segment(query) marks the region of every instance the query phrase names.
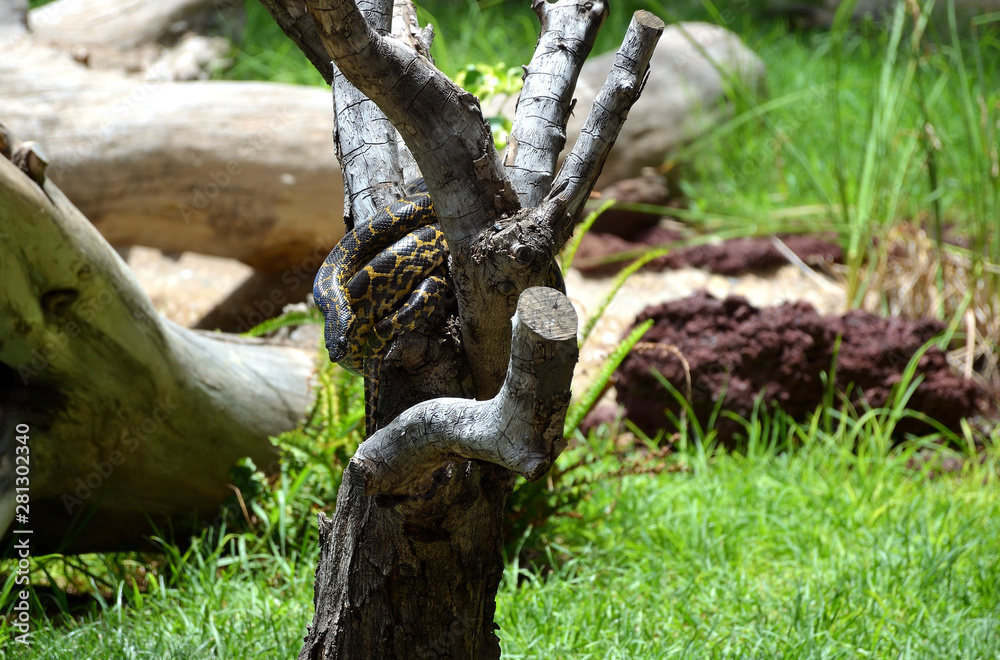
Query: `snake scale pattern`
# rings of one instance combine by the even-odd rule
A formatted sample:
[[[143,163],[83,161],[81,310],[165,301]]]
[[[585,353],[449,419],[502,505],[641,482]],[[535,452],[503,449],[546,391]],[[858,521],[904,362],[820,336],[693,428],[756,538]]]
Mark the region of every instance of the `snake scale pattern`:
[[[314,299],[325,317],[324,337],[330,359],[357,374],[366,376],[365,406],[367,436],[375,432],[373,416],[378,395],[383,350],[395,336],[411,330],[432,314],[449,291],[447,272],[448,247],[423,179],[418,179],[407,186],[407,195],[360,223],[343,237],[321,266],[314,284]],[[549,270],[548,285],[564,292],[565,287],[558,264],[554,262]]]
[[[449,290],[446,271],[447,245],[438,223],[433,204],[421,179],[408,186],[408,195],[363,221],[347,234],[330,253],[319,270],[314,285],[314,298],[325,319],[325,340],[330,359],[357,374],[366,375],[366,423],[368,436],[374,431],[372,419],[377,399],[382,354],[387,344],[397,335],[412,329],[431,314]]]

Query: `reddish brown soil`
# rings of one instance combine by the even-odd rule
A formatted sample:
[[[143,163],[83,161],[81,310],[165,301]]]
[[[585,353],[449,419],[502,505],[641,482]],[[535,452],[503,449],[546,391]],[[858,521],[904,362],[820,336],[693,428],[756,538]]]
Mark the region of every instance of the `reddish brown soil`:
[[[635,205],[655,206],[667,210],[684,202],[672,194],[667,180],[661,176],[651,175],[619,182],[602,191],[601,198],[616,200],[625,206],[616,205],[599,216],[589,232],[582,239],[573,264],[586,276],[612,275],[628,264],[630,260],[609,261],[609,257],[625,252],[640,253],[643,248],[678,242],[685,238],[685,232],[661,226],[661,214],[639,211]],[[740,238],[711,244],[677,248],[669,254],[651,262],[645,269],[659,271],[690,266],[727,276],[772,270],[789,262],[768,238]],[[836,243],[818,237],[793,235],[778,236],[796,256],[807,264],[838,263],[842,261],[842,250]]]
[[[689,266],[728,276],[736,276],[751,272],[764,272],[787,264],[788,260],[768,238],[737,238],[718,243],[679,248],[651,262],[644,268],[659,271]],[[621,253],[679,241],[682,237],[681,233],[659,226],[655,226],[634,232],[631,240],[609,233],[589,232],[581,241],[574,264],[584,275],[599,276],[614,274],[631,260],[608,262],[608,257]],[[837,245],[821,238],[797,235],[779,235],[779,239],[801,260],[810,265],[825,263],[838,263],[842,261],[842,249]]]
[[[883,319],[861,311],[823,317],[806,302],[757,309],[738,296],[720,300],[702,292],[682,300],[649,307],[636,320],[654,319],[655,324],[644,338],[641,350],[633,351],[617,372],[617,394],[625,416],[650,435],[661,429],[674,430],[663,410],[668,407],[677,415],[680,407],[649,372],[654,368],[681,393],[687,392],[684,364],[667,346],[674,346],[688,362],[692,383],[692,409],[704,425],[722,396],[722,408],[745,418],[751,416],[757,395],[763,391],[765,406],[776,404],[797,419],[803,419],[822,403],[826,387],[822,374],[830,369],[836,351],[836,391],[849,393],[851,400],[860,411],[865,404],[877,408],[887,404],[913,354],[945,326],[934,320]],[[986,397],[978,385],[951,372],[943,352],[932,347],[919,360],[916,373],[923,378],[906,407],[923,413],[947,427],[957,430],[960,419],[980,412]],[[739,423],[721,416],[715,426],[726,443],[742,430]],[[932,430],[925,422],[904,418],[897,427],[897,434]],[[837,353],[836,346],[838,336],[842,339]]]

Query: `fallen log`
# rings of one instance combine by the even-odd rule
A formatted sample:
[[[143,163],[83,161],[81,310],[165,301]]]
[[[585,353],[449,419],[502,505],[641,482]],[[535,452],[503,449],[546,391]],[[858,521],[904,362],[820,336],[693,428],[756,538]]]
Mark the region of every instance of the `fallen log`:
[[[229,471],[241,457],[250,457],[260,469],[274,469],[276,454],[268,438],[294,426],[310,402],[309,381],[314,365],[314,352],[184,329],[158,316],[124,262],[58,188],[45,178],[45,157],[30,145],[10,145],[0,163],[0,366],[0,528],[9,550],[13,513],[15,436],[24,436],[30,480],[30,521],[32,553],[122,550],[147,546],[150,533],[183,532],[214,514],[229,493]]]
[[[327,252],[343,234],[340,224],[328,222],[331,210],[343,207],[340,168],[330,147],[333,128],[329,90],[281,84],[232,82],[153,82],[112,70],[87,68],[66,51],[45,44],[43,39],[27,30],[15,7],[0,16],[4,56],[0,58],[0,85],[4,90],[0,119],[22,139],[37,141],[53,163],[47,174],[113,245],[147,245],[168,252],[194,251],[237,259],[259,270],[279,271],[311,259],[317,247]]]

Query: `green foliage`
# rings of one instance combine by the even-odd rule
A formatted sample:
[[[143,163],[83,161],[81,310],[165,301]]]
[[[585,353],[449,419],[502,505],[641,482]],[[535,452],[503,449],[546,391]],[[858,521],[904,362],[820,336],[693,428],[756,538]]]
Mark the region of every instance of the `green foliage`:
[[[511,563],[499,593],[498,612],[505,657],[731,657],[993,657],[1000,637],[1000,433],[953,450],[917,439],[897,446],[883,441],[886,418],[842,406],[820,408],[813,417],[799,424],[776,410],[757,409],[746,423],[743,449],[727,453],[698,445],[670,454],[651,446],[625,447],[604,431],[577,438],[557,473],[567,492],[575,488],[575,508],[532,529],[531,552],[510,551]],[[250,507],[252,530],[241,531],[227,522],[208,530],[185,547],[163,542],[161,554],[34,558],[30,603],[35,627],[30,648],[13,656],[29,658],[130,657],[292,657],[311,615],[312,581],[319,552],[314,530],[315,510],[329,505],[330,479],[315,482],[324,457],[299,459],[313,467],[307,474],[292,464],[267,481],[272,493]],[[356,428],[356,422],[317,409],[310,433],[329,436],[323,429]],[[341,394],[327,405],[357,407],[358,384],[338,380]],[[10,613],[14,564],[6,562],[0,611]],[[10,647],[11,627],[0,623],[0,643]],[[580,598],[581,590],[600,597]]]
[[[323,78],[294,43],[287,38],[261,3],[256,0],[244,0],[245,21],[243,25],[232,25],[227,35],[234,45],[230,56],[234,63],[230,69],[222,73],[221,77],[234,80],[260,80],[305,85],[326,86]]]
[[[590,231],[595,221],[606,211],[610,208],[615,205],[615,200],[606,200],[600,204],[597,208],[590,211],[577,228],[574,234],[568,242],[562,252],[561,267],[561,271],[564,276],[568,273],[574,261],[575,256],[581,241],[586,233]]]
[[[604,427],[597,432],[584,435],[578,431],[579,425],[611,385],[614,372],[652,325],[654,321],[650,320],[636,328],[610,356],[593,383],[582,396],[571,404],[566,417],[564,435],[573,441],[572,446],[560,456],[546,478],[532,483],[526,482],[519,484],[508,500],[503,535],[508,556],[524,551],[535,555],[541,550],[536,547],[540,532],[552,517],[571,515],[580,499],[586,496],[587,490],[597,481],[610,480],[633,474],[662,471],[666,466],[662,461],[663,453],[656,450],[611,458],[616,455],[611,429]]]
[[[290,327],[308,324],[323,324],[324,320],[321,312],[317,307],[313,307],[303,310],[291,310],[271,319],[268,319],[243,334],[243,336],[250,337],[258,337],[269,334],[285,327]]]
[[[522,85],[521,69],[517,67],[508,67],[501,61],[498,65],[480,64],[469,64],[456,75],[455,82],[467,91],[484,101],[499,97],[500,100],[516,96],[520,92]],[[485,118],[490,124],[495,146],[499,150],[505,149],[512,125],[510,119],[497,115],[492,115]]]

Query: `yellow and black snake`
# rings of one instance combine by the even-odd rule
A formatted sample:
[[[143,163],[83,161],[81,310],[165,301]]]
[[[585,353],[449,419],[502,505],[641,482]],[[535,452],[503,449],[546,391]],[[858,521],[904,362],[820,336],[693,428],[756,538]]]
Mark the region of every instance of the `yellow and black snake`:
[[[448,290],[446,270],[447,246],[429,195],[421,179],[408,186],[409,194],[360,223],[343,238],[327,257],[317,275],[314,285],[314,298],[325,318],[325,341],[331,360],[356,373],[366,376],[366,420],[368,433],[372,433],[372,417],[377,396],[382,351],[395,335],[412,329],[433,312]]]
[[[432,314],[449,290],[447,271],[448,248],[430,197],[422,178],[407,185],[407,195],[359,224],[346,234],[325,260],[317,275],[314,285],[314,299],[325,318],[325,342],[331,360],[366,378],[366,429],[368,436],[374,431],[373,416],[378,394],[382,355],[387,344],[398,334],[411,330]],[[566,291],[558,265],[553,262],[548,285]]]

